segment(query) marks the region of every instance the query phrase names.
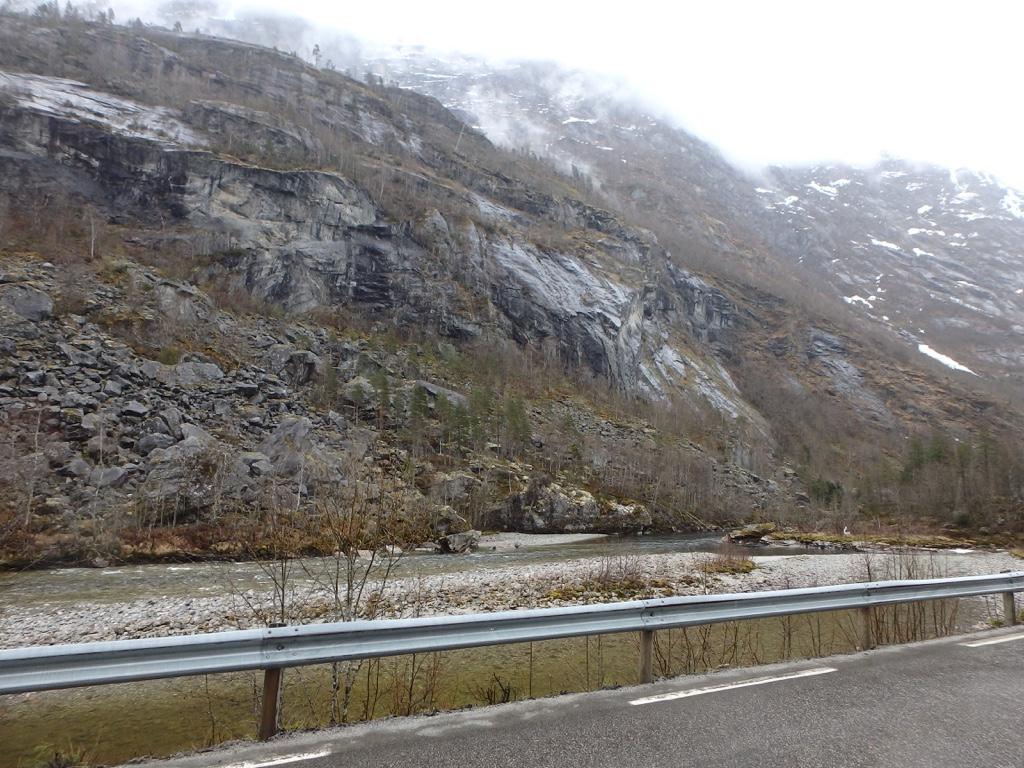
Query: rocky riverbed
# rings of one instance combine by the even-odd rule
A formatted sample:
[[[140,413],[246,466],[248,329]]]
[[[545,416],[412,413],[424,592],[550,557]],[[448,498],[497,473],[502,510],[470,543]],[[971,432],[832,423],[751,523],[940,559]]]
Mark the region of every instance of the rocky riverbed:
[[[638,554],[582,558],[558,562],[517,564],[485,570],[384,579],[376,570],[363,591],[365,605],[375,605],[379,617],[397,617],[522,609],[662,596],[792,588],[893,578],[970,575],[1022,569],[1022,562],[1005,552],[954,554],[939,552],[914,553],[769,556],[747,558],[724,557],[706,553]],[[115,602],[93,603],[89,601],[49,608],[46,604],[5,606],[0,611],[0,646],[8,647],[161,636],[261,626],[280,616],[274,596],[274,572],[267,570],[266,589],[231,590],[202,596],[159,596]],[[320,561],[324,570],[299,582],[293,572],[289,577],[296,586],[285,586],[287,619],[293,623],[334,620],[332,592],[325,586],[329,561]]]

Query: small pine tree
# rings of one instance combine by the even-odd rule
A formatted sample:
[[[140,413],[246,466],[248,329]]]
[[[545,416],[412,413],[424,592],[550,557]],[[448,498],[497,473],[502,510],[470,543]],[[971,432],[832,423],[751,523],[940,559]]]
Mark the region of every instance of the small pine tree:
[[[468,423],[470,447],[477,450],[481,449],[493,433],[493,416],[495,396],[492,390],[488,387],[482,387],[473,389],[470,395],[469,402]]]
[[[505,449],[509,456],[514,456],[523,452],[529,443],[532,432],[529,422],[529,418],[522,400],[516,397],[507,397],[504,404]]]
[[[365,404],[367,397],[367,393],[361,384],[356,384],[351,390],[350,395],[353,405],[353,418],[354,422],[359,423],[362,409]]]
[[[383,430],[392,403],[389,383],[387,375],[382,367],[374,373],[371,382],[376,394],[377,406],[377,414],[378,428]]]
[[[449,422],[449,440],[453,447],[460,451],[464,450],[470,445],[470,420],[469,411],[466,406],[456,404],[452,407]]]
[[[435,402],[435,415],[441,427],[440,441],[438,447],[439,453],[444,453],[446,446],[450,439],[450,430],[452,418],[453,406],[449,400],[443,395],[438,395]]]
[[[407,438],[415,453],[419,453],[425,445],[427,440],[427,427],[430,417],[430,412],[426,390],[421,385],[416,385],[412,390],[409,400],[409,417],[407,425]]]
[[[901,480],[905,483],[912,482],[926,463],[926,455],[925,448],[923,443],[918,435],[913,435],[908,446],[907,455],[901,469]]]

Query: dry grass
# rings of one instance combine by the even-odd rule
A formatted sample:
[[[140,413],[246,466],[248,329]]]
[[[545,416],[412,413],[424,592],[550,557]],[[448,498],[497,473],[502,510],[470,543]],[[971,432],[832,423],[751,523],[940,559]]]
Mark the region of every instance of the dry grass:
[[[752,572],[757,567],[753,560],[745,553],[732,551],[725,551],[702,561],[699,566],[703,575],[738,575]]]
[[[635,556],[623,556],[619,557],[603,557],[584,578],[551,589],[545,596],[548,600],[563,602],[593,602],[614,600],[642,599],[673,596],[674,592],[672,585],[666,579],[649,577],[643,570],[640,557]]]
[[[928,533],[868,533],[838,534],[823,532],[802,532],[786,530],[775,534],[773,538],[780,540],[791,540],[811,546],[822,545],[846,546],[851,548],[859,544],[875,545],[881,547],[900,547],[918,549],[934,549],[973,548],[981,546],[1015,546],[1021,541],[1018,534],[1001,532],[992,534],[972,534],[969,538],[965,536]]]

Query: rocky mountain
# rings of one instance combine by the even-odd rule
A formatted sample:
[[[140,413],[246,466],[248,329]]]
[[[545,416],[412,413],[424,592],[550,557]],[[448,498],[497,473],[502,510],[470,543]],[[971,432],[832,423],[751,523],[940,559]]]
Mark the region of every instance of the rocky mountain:
[[[830,285],[850,307],[899,334],[911,345],[953,369],[1020,381],[1024,335],[1024,218],[1021,195],[985,174],[916,166],[893,160],[867,170],[830,166],[805,169],[772,169],[770,187],[758,189],[769,209],[805,238],[796,262]]]
[[[526,530],[636,530],[681,528],[718,520],[901,513],[928,477],[903,473],[907,438],[931,433],[972,446],[957,488],[943,496],[942,517],[1006,518],[1020,492],[1017,455],[1002,443],[1022,422],[1014,402],[999,401],[972,371],[946,369],[913,348],[956,326],[950,313],[911,331],[907,309],[875,318],[889,284],[859,287],[876,266],[857,249],[875,239],[905,250],[907,243],[879,225],[850,245],[843,279],[824,265],[851,230],[890,214],[892,203],[851,203],[849,218],[791,200],[796,185],[817,205],[844,204],[784,170],[756,183],[695,138],[604,94],[565,96],[571,77],[542,65],[506,73],[444,70],[411,58],[385,73],[361,81],[256,43],[64,16],[51,9],[32,18],[0,15],[0,309],[5,357],[0,374],[9,539],[36,557],[102,553],[141,557],[196,550],[239,554],[239,537],[222,520],[268,506],[314,507],[339,487],[370,487],[402,508],[427,510],[440,540],[471,525]],[[924,295],[928,281],[899,278],[908,301]],[[527,143],[496,132],[501,120],[532,137]],[[991,237],[1012,238],[1012,222],[1000,220]],[[933,452],[926,463],[940,471],[951,454]],[[202,543],[182,543],[183,522]]]
[[[1018,294],[1024,226],[1020,192],[970,169],[946,169],[888,159],[871,168],[831,167],[773,168],[752,176],[735,169],[712,148],[629,95],[627,85],[546,63],[520,61],[501,66],[466,56],[439,56],[422,47],[371,47],[347,35],[322,31],[299,19],[217,15],[204,5],[175,4],[164,7],[161,18],[311,55],[315,49],[317,61],[435,97],[450,110],[499,145],[534,152],[598,189],[634,220],[644,221],[667,244],[677,245],[687,263],[739,275],[759,286],[798,282],[821,303],[845,304],[889,331],[909,349],[923,353],[952,370],[974,369],[1019,390],[1020,313],[1024,292]],[[871,312],[869,306],[879,300],[877,277],[892,283],[882,288],[894,310]],[[955,364],[962,357],[974,367]]]
[[[683,234],[720,254],[729,246],[714,237],[714,224],[726,222],[732,247],[748,258],[762,256],[771,268],[813,285],[822,300],[840,300],[954,371],[966,368],[937,350],[955,353],[983,373],[1019,381],[1024,270],[1024,195],[984,173],[924,166],[888,159],[868,169],[828,166],[771,169],[750,178],[730,166],[711,148],[623,96],[616,84],[549,65],[524,63],[498,67],[468,58],[441,60],[421,50],[396,50],[363,63],[384,78],[435,97],[492,139],[511,146],[526,147],[586,176],[623,206],[643,211],[653,203],[662,216],[671,216]]]

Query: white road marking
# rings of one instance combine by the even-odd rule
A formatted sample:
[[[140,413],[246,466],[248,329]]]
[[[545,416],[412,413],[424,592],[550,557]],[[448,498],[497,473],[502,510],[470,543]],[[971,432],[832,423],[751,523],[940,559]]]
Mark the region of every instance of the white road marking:
[[[667,701],[734,689],[761,685],[788,680],[821,675],[838,671],[834,668],[820,667],[789,674],[776,676],[755,678],[734,683],[730,683],[680,691],[642,698],[630,701],[630,705],[640,705]]]
[[[1022,640],[1024,640],[1024,634],[1014,635],[1002,636],[979,641],[960,643],[964,646],[973,648],[990,645]]]
[[[248,761],[231,765],[223,766],[220,768],[266,768],[325,757],[331,754],[331,749],[324,749],[317,752],[304,753],[291,755],[260,762],[254,762]]]

